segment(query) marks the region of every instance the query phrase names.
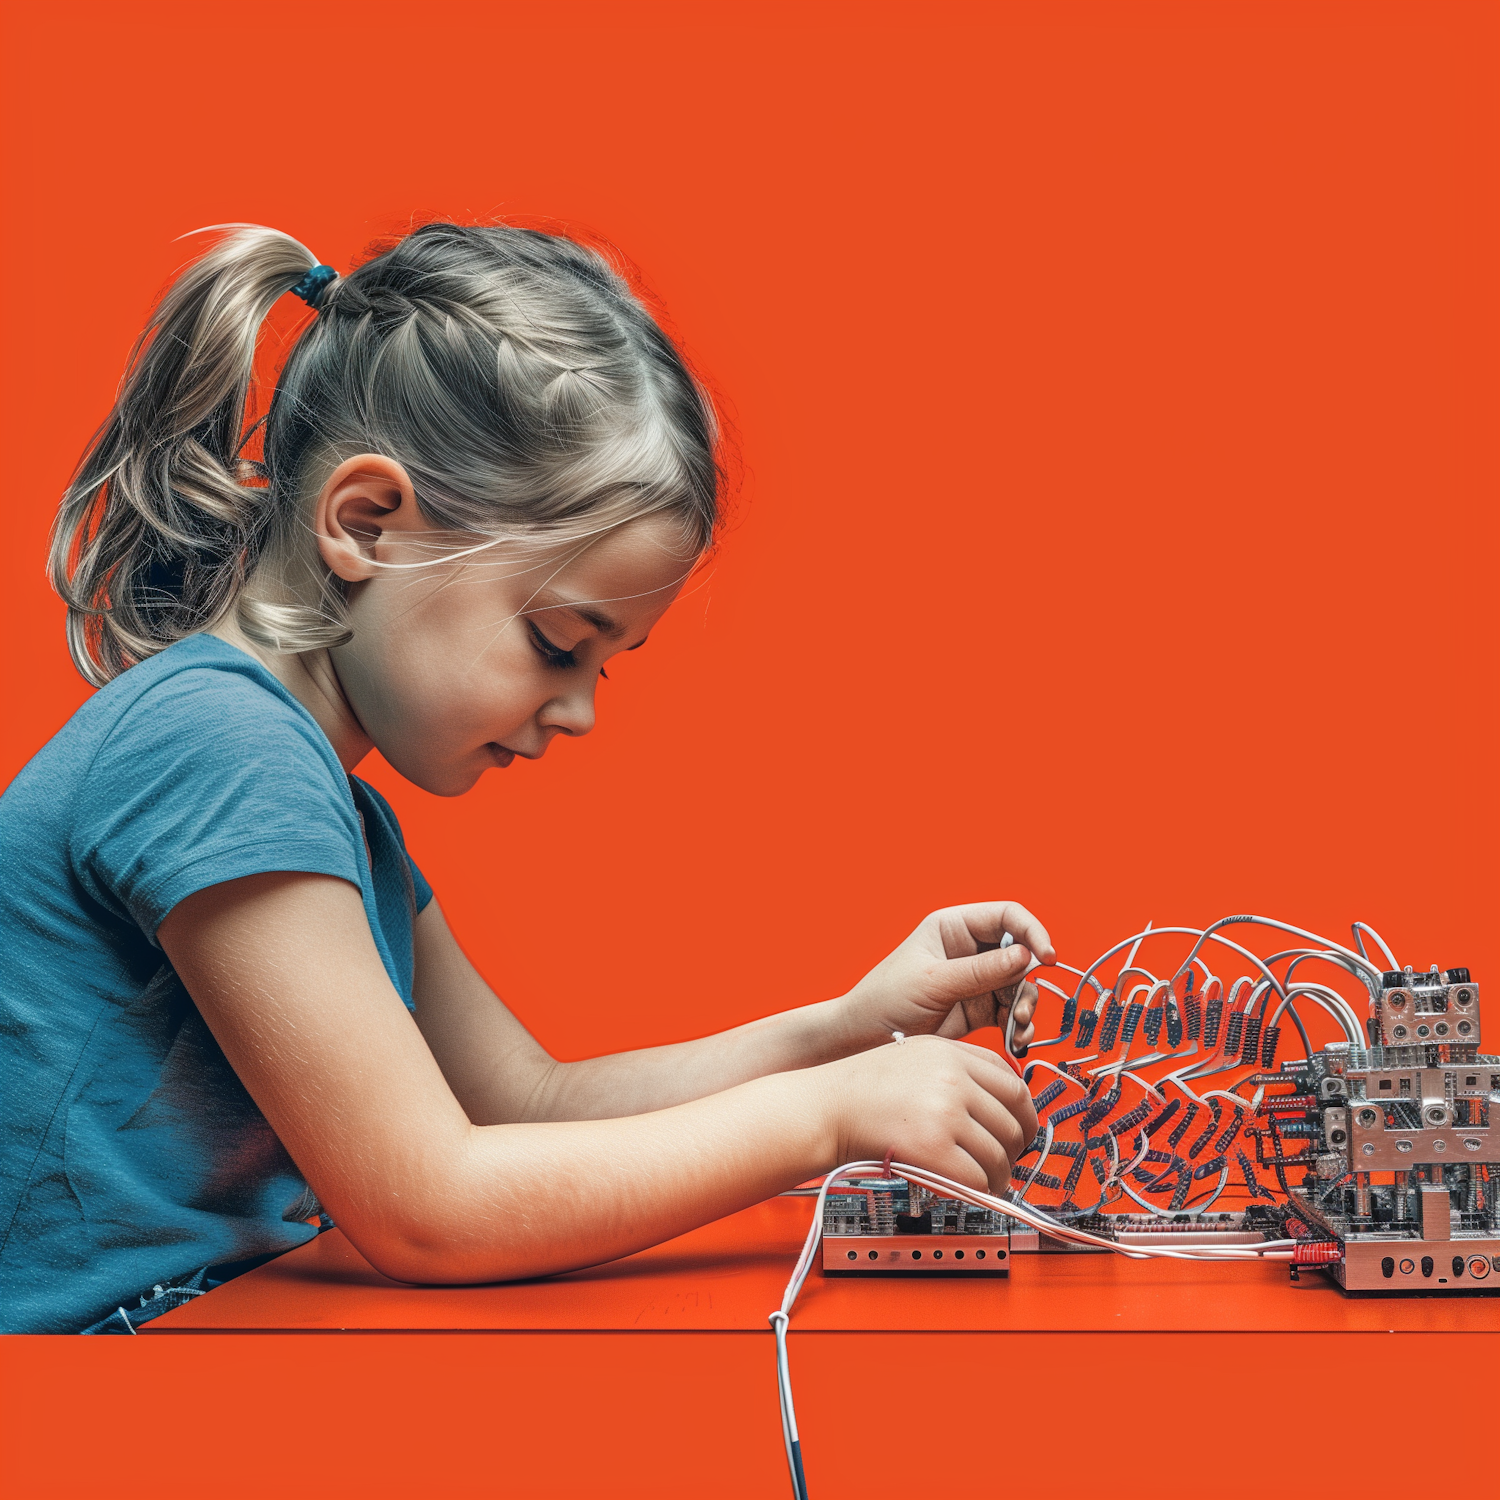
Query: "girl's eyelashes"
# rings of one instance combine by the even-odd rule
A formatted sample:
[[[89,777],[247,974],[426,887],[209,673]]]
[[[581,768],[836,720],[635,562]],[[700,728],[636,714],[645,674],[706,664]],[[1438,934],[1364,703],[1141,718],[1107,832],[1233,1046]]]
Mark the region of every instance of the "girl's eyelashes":
[[[574,649],[565,650],[548,639],[534,622],[528,621],[528,626],[534,646],[549,665],[561,670],[576,668],[579,664]],[[608,673],[601,667],[598,675],[608,681]]]
[[[533,645],[549,666],[562,670],[574,669],[579,663],[573,650],[561,648],[547,638],[533,621],[528,621],[528,628]]]

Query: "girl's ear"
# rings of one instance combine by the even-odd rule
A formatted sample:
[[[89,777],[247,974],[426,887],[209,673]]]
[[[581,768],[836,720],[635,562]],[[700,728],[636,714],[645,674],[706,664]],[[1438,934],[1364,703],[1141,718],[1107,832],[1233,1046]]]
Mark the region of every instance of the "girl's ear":
[[[430,523],[420,512],[409,476],[402,465],[384,456],[366,454],[346,459],[330,475],[320,491],[314,509],[313,521],[320,557],[332,572],[349,583],[369,579],[376,570],[376,545],[386,533],[432,530]]]

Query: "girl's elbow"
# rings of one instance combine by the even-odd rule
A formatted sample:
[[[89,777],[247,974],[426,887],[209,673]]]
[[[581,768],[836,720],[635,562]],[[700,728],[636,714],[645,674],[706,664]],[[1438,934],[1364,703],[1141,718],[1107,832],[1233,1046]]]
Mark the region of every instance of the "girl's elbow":
[[[412,1284],[443,1285],[507,1281],[545,1273],[542,1267],[528,1263],[529,1258],[500,1242],[475,1243],[473,1222],[446,1225],[439,1218],[416,1216],[409,1222],[385,1222],[378,1226],[349,1226],[344,1229],[349,1240],[376,1271],[391,1280]]]

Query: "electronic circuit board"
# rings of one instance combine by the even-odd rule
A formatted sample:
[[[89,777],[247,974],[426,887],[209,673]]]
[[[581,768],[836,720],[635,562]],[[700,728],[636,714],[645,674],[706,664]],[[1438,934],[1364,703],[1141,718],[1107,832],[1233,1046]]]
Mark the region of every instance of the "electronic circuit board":
[[[1214,975],[1195,993],[1192,967],[1161,981],[1134,964],[1138,940],[1123,971],[1147,977],[1122,1002],[1088,970],[1098,1002],[1079,1012],[1083,981],[1065,1001],[1061,1034],[1038,1046],[1062,1044],[1078,1020],[1077,1047],[1096,1046],[1089,1056],[1039,1066],[1053,1076],[1033,1094],[1042,1129],[1017,1164],[1007,1198],[1056,1220],[1058,1232],[937,1193],[896,1174],[831,1182],[822,1219],[822,1269],[829,1275],[1007,1276],[1019,1254],[1153,1247],[1291,1245],[1291,1276],[1321,1269],[1348,1294],[1493,1294],[1500,1291],[1500,1133],[1491,1116],[1500,1103],[1500,1057],[1481,1053],[1480,994],[1467,969],[1380,971],[1348,950],[1293,950],[1299,963],[1311,956],[1339,961],[1366,984],[1369,1014],[1357,1031],[1273,1069],[1281,1028],[1274,1021],[1304,992],[1335,1013],[1327,986],[1281,983],[1258,958],[1264,980],[1239,979],[1229,991]],[[1252,1201],[1232,1211],[1211,1212],[1230,1182]],[[1233,1072],[1230,1087],[1195,1091],[1190,1080]],[[1092,1181],[1094,1202],[1080,1202],[1080,1184]],[[1083,1243],[1062,1237],[1062,1227],[1084,1232]],[[1148,1212],[1116,1210],[1127,1197]],[[1127,1108],[1127,1079],[1141,1096]],[[1138,1034],[1147,1052],[1132,1058]],[[1038,1204],[1038,1190],[1061,1201]]]
[[[834,1183],[827,1198],[823,1223],[822,1266],[825,1274],[907,1274],[1005,1277],[1010,1271],[1011,1221],[996,1212],[938,1196],[898,1176]]]

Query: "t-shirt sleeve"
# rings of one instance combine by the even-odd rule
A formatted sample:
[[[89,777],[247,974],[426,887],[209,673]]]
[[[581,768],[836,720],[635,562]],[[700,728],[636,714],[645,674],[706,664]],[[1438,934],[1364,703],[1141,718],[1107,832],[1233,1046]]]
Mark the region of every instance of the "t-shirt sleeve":
[[[284,871],[333,875],[360,887],[363,841],[349,789],[330,747],[313,720],[258,684],[234,672],[194,669],[176,673],[151,687],[124,711],[99,750],[84,784],[73,829],[73,866],[100,899],[125,911],[154,943],[157,927],[178,902],[203,888],[248,875]]]
[[[413,882],[415,897],[415,911],[420,914],[433,898],[433,890],[408,852],[406,856]]]
[[[358,783],[363,789],[392,838],[400,849],[406,861],[413,885],[415,913],[420,914],[433,898],[433,890],[407,849],[399,820],[389,802],[372,784],[359,778]]]

